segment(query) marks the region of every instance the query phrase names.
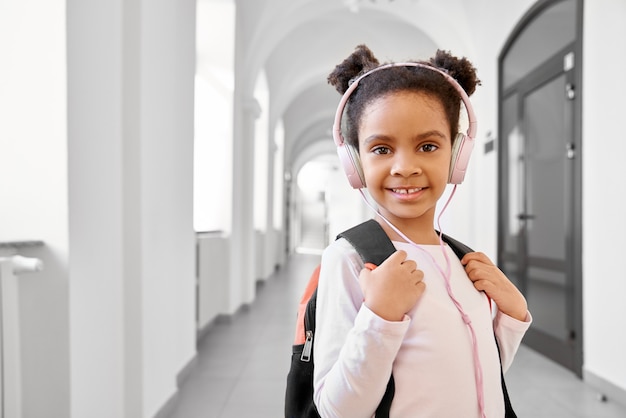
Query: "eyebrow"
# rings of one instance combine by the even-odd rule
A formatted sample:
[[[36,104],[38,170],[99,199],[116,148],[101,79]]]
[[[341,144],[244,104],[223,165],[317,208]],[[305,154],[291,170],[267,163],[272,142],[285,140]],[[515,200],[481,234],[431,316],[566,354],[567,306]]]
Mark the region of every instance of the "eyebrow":
[[[445,134],[438,130],[431,130],[419,134],[413,137],[413,140],[417,140],[417,141],[434,136],[445,140],[446,138]],[[363,140],[363,144],[366,145],[378,139],[386,139],[391,138],[387,135],[381,134],[374,134],[369,136]]]

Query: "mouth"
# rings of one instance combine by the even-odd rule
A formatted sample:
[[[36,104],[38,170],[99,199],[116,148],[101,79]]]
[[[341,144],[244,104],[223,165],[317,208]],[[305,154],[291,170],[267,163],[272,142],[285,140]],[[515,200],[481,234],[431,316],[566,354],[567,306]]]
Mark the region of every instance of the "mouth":
[[[413,188],[391,188],[390,190],[394,193],[402,195],[408,195],[412,194],[417,193],[424,189],[424,188],[419,187],[415,187]]]

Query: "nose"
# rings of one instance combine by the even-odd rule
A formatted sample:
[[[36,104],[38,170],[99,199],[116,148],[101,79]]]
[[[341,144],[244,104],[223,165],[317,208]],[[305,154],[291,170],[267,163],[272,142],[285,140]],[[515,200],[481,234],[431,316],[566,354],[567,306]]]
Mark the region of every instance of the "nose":
[[[391,175],[395,176],[410,177],[414,175],[418,175],[422,174],[422,170],[421,165],[417,156],[412,153],[402,152],[396,152],[391,170]]]

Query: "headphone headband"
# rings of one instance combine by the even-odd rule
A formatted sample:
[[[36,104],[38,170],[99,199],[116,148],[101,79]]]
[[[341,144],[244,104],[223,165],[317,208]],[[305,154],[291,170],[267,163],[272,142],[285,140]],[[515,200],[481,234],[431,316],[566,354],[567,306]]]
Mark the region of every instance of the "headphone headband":
[[[382,65],[366,72],[354,80],[342,96],[337,108],[333,125],[333,139],[338,148],[339,156],[349,181],[354,188],[366,187],[358,158],[358,153],[345,143],[341,130],[341,122],[344,110],[349,98],[362,79],[378,71],[394,67],[419,67],[434,71],[442,75],[455,89],[459,95],[466,109],[469,125],[465,134],[461,134],[454,140],[449,183],[459,184],[463,181],[477,130],[477,121],[468,95],[456,80],[443,70],[429,65],[415,62],[403,62]]]

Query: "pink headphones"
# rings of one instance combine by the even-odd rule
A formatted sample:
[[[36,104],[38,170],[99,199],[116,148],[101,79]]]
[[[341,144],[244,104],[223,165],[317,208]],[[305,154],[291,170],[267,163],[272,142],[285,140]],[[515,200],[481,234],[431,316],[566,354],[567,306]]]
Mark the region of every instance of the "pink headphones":
[[[380,66],[369,71],[360,76],[351,84],[343,95],[337,109],[333,126],[333,135],[340,161],[350,184],[353,188],[358,189],[366,187],[359,156],[356,149],[345,142],[341,132],[341,121],[344,109],[350,96],[363,78],[375,72],[388,68],[400,66],[425,68],[440,73],[458,92],[464,104],[468,116],[469,126],[466,133],[459,133],[453,142],[452,154],[448,184],[461,184],[464,178],[474,144],[477,122],[471,103],[467,94],[454,78],[440,69],[420,63],[406,62],[408,63],[393,63]]]

